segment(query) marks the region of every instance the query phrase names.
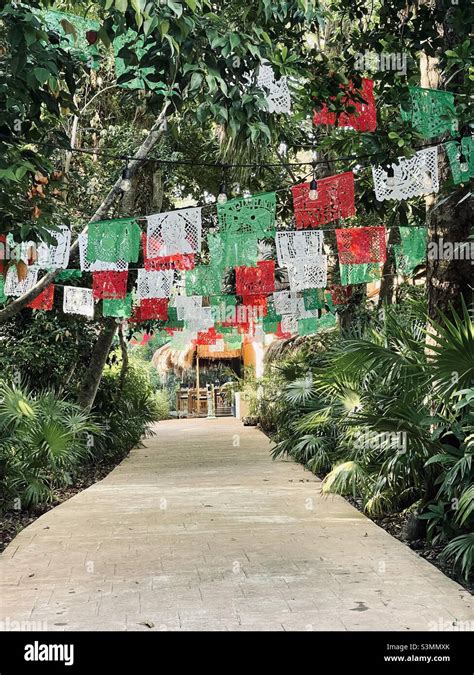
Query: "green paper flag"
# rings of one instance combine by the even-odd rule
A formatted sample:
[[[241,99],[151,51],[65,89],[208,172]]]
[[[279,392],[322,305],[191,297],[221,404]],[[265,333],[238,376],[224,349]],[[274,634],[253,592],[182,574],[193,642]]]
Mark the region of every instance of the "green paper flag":
[[[426,260],[427,230],[425,227],[399,227],[401,243],[394,245],[394,249],[397,272],[405,276],[410,276],[418,265]]]
[[[4,304],[7,300],[7,298],[4,293],[5,280],[2,274],[0,272],[0,303]]]
[[[245,234],[254,236],[258,239],[270,238],[275,236],[276,196],[275,192],[269,192],[242,198],[230,200],[224,204],[217,204],[218,220],[221,234],[230,235],[241,235]]]
[[[212,310],[212,316],[215,322],[222,322],[231,321],[235,316],[235,308],[237,301],[236,295],[219,295],[210,297],[210,303]]]
[[[311,289],[305,289],[302,293],[304,305],[304,309],[307,311],[324,308],[325,304],[325,293],[324,289],[320,288],[313,288]]]
[[[309,318],[298,319],[298,335],[305,336],[317,333],[319,323],[319,319],[316,317],[307,317]]]
[[[220,295],[221,291],[221,269],[208,265],[198,265],[194,269],[186,271],[185,276],[186,295],[200,295],[204,296],[215,295]]]
[[[319,319],[318,324],[318,331],[332,328],[336,327],[337,323],[337,318],[335,314],[330,313],[326,313]]]
[[[474,177],[474,137],[469,136],[461,138],[461,145],[454,140],[444,144],[444,146],[450,165],[454,184],[458,184],[467,182]],[[461,153],[463,154],[467,165],[467,170],[462,172],[461,168],[460,157]]]
[[[82,271],[73,269],[67,269],[59,272],[56,277],[58,281],[66,281],[77,280],[81,279],[82,275]]]
[[[241,234],[229,233],[210,233],[207,238],[211,262],[211,265],[223,269],[227,267],[246,266],[255,266],[257,261],[258,253],[258,241],[256,236],[245,233]]]
[[[119,260],[123,260],[127,262],[137,262],[140,250],[141,234],[141,230],[135,219],[131,218],[119,219],[103,221],[98,221],[90,224],[88,228],[87,262],[94,262],[99,261],[108,262],[116,262]]]
[[[341,285],[343,286],[367,283],[380,279],[381,273],[381,268],[379,263],[364,263],[360,264],[340,264],[340,271]]]
[[[107,299],[103,300],[103,315],[106,316],[120,318],[130,318],[132,311],[132,295],[128,294],[125,298],[121,299]]]
[[[407,111],[401,108],[401,116],[402,120],[411,122],[413,126],[424,138],[429,139],[448,132],[452,135],[457,133],[458,126],[454,102],[454,95],[450,92],[433,89],[426,89],[418,87],[409,87],[410,99],[410,107]]]

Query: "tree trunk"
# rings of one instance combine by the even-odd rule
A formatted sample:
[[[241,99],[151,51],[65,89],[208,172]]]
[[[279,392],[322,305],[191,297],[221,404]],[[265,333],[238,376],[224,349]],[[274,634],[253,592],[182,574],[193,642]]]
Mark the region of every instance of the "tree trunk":
[[[117,324],[113,318],[105,318],[102,322],[102,330],[94,346],[92,354],[78,397],[78,403],[86,410],[90,410],[94,402],[100,382],[102,374],[117,328]]]
[[[152,213],[160,213],[162,209],[163,199],[164,194],[163,177],[163,173],[161,169],[157,169],[153,174]]]
[[[455,246],[455,242],[468,242],[469,230],[472,219],[472,197],[460,202],[464,190],[457,188],[447,198],[430,196],[426,199],[428,234],[428,251],[430,251],[430,243],[435,244],[438,254],[435,258],[429,256],[427,262],[427,281],[428,313],[431,319],[438,319],[440,311],[447,315],[451,314],[451,306],[458,312],[461,308],[463,298],[469,306],[472,299],[472,267],[469,260],[440,259],[440,239],[445,243],[451,242]],[[439,71],[437,60],[422,54],[420,63],[421,87],[443,88],[443,74]],[[456,9],[452,7],[447,10],[445,22],[439,26],[439,31],[444,40],[444,49],[450,49],[457,36],[451,34],[447,15]],[[448,179],[450,169],[444,152],[438,159],[438,165],[440,186]]]
[[[128,350],[127,343],[124,337],[122,325],[120,325],[118,331],[119,340],[120,344],[122,359],[122,363],[120,375],[119,386],[120,391],[122,391],[124,384],[129,364]]]
[[[395,228],[391,227],[388,239],[387,252],[387,256],[382,268],[382,276],[380,286],[378,305],[379,309],[383,304],[392,304],[394,299],[396,273],[395,258],[392,245],[395,241]]]
[[[19,297],[13,301],[0,311],[0,323],[9,319],[27,306],[33,300],[49,285],[54,281],[57,272],[53,271],[44,275],[31,290]],[[166,113],[169,103],[167,103],[153,125],[148,135],[142,144],[136,152],[133,159],[129,161],[129,166],[132,176],[135,172],[143,160],[153,148],[163,133],[162,123],[166,116]],[[89,221],[89,223],[105,219],[110,208],[118,196],[122,194],[122,177],[120,176],[110,191]],[[78,250],[78,238],[71,246],[71,255],[75,254]],[[83,230],[84,234],[87,230],[87,225]]]

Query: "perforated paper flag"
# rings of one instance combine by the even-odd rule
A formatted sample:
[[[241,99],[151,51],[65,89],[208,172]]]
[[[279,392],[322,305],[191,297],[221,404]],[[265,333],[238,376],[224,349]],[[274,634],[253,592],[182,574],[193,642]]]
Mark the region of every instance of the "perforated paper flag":
[[[381,266],[377,263],[363,263],[361,264],[340,264],[340,273],[341,285],[344,286],[360,284],[373,282],[381,278]]]
[[[150,258],[188,254],[200,252],[201,248],[201,208],[187,208],[164,213],[147,216],[147,253]]]
[[[426,139],[430,139],[445,133],[456,134],[458,127],[454,102],[454,95],[450,92],[433,89],[414,87],[409,87],[410,99],[410,105],[408,110],[404,110],[401,106],[401,116],[402,120],[411,122],[414,128]]]
[[[243,265],[248,266],[252,266],[256,265],[258,254],[258,241],[257,236],[246,232],[242,233],[234,233],[212,233],[208,234],[207,239],[211,263],[212,266],[222,269],[229,267],[234,267]]]
[[[290,315],[295,313],[298,307],[299,300],[300,298],[297,292],[285,291],[279,291],[273,293],[273,301],[275,312],[280,315]]]
[[[259,261],[255,267],[235,267],[235,282],[237,295],[261,295],[267,293],[272,293],[275,289],[275,264],[273,260]]]
[[[6,275],[4,293],[8,296],[20,296],[31,290],[36,285],[38,276],[38,268],[35,266],[28,267],[26,277],[21,281],[19,280],[16,266],[12,264],[9,268]]]
[[[406,276],[410,276],[418,265],[426,261],[427,251],[427,229],[424,227],[415,227],[399,227],[400,240],[400,244],[395,244],[394,249],[397,272]]]
[[[185,286],[187,295],[221,295],[221,273],[220,269],[210,265],[199,265],[192,270],[185,272]]]
[[[128,271],[121,272],[111,271],[104,271],[100,272],[92,272],[92,283],[93,297],[96,299],[121,299],[125,298],[127,291]]]
[[[168,306],[169,302],[167,298],[142,298],[139,305],[134,305],[132,311],[131,322],[138,322],[150,320],[159,320],[166,321],[168,318]]]
[[[222,334],[216,333],[215,328],[211,327],[206,331],[198,331],[197,336],[195,343],[199,345],[208,345],[215,344],[217,340],[222,339]]]
[[[137,292],[138,298],[169,298],[171,294],[174,277],[174,270],[154,271],[148,271],[144,269],[139,269],[137,276]]]
[[[460,144],[454,140],[444,144],[444,146],[450,165],[454,184],[458,184],[467,182],[474,177],[474,137],[471,136],[467,137],[463,137]],[[466,170],[462,170],[461,163],[461,152],[464,156],[466,166]]]
[[[89,224],[86,257],[87,261],[93,263],[97,261],[112,262],[116,262],[123,259],[128,262],[137,262],[140,249],[141,235],[141,231],[139,226],[135,219],[131,218],[100,221]]]
[[[32,301],[28,304],[29,308],[38,310],[49,311],[53,308],[54,300],[54,290],[55,288],[53,284],[50,284]]]
[[[278,81],[270,64],[264,63],[259,66],[256,81],[257,87],[261,88],[265,92],[268,105],[268,109],[270,113],[278,113],[289,114],[291,111],[291,97],[286,76],[282,76]]]
[[[82,233],[78,235],[79,247],[80,267],[83,272],[110,271],[124,271],[128,270],[128,263],[122,258],[114,262],[98,260],[94,262],[89,262],[87,259],[88,237],[87,233]]]
[[[168,256],[151,257],[148,255],[147,244],[147,235],[142,232],[143,266],[148,271],[157,271],[170,269],[183,270],[193,269],[195,265],[195,253],[185,254],[179,254]]]
[[[82,315],[92,319],[94,315],[94,300],[92,290],[87,288],[73,287],[68,287],[64,287],[63,308],[64,313],[70,313]]]
[[[176,317],[178,320],[191,319],[198,314],[202,306],[202,296],[188,296],[178,295],[173,300],[173,305],[176,310]]]
[[[297,262],[298,259],[319,255],[323,254],[324,234],[322,231],[290,231],[286,232],[276,232],[276,240],[277,257],[279,265],[285,266],[289,263]]]
[[[386,259],[386,233],[385,229],[382,225],[381,227],[364,227],[335,229],[339,260],[340,264],[356,264],[374,262],[384,262]]]
[[[58,230],[50,230],[49,234],[56,243],[49,244],[45,242],[39,243],[37,249],[37,259],[36,264],[39,268],[48,270],[53,269],[63,269],[67,268],[69,262],[71,238],[71,231],[67,226],[61,225]]]
[[[352,295],[352,287],[350,286],[333,285],[330,289],[331,298],[334,305],[342,305],[347,304],[349,300]]]
[[[130,317],[132,313],[132,294],[128,294],[125,298],[115,299],[107,299],[103,301],[103,315],[112,317],[125,319]]]
[[[356,211],[355,206],[354,175],[350,171],[317,180],[317,186],[318,198],[314,200],[309,199],[310,186],[309,182],[293,186],[292,189],[296,228],[301,229],[315,227],[331,222],[340,218],[346,218],[355,215]]]
[[[374,183],[376,199],[380,201],[391,199],[401,200],[438,192],[439,188],[437,153],[437,146],[420,150],[410,159],[398,158],[398,164],[392,163],[391,166],[394,172],[394,177],[387,176],[387,167],[377,166],[372,166],[372,172]]]
[[[219,296],[210,296],[210,303],[212,312],[212,316],[215,322],[225,322],[232,319],[234,315],[237,302],[236,295],[219,295]]]
[[[291,291],[295,292],[313,288],[324,288],[327,283],[327,255],[320,255],[307,258],[303,258],[288,266],[288,278]]]
[[[187,329],[199,331],[205,331],[214,326],[214,322],[213,313],[211,307],[201,307],[194,315],[187,319],[185,319],[185,328]]]
[[[282,333],[289,335],[294,335],[298,333],[298,319],[291,315],[283,315],[282,319],[280,324]]]
[[[345,107],[354,106],[356,110],[352,113],[341,113],[338,117],[335,112],[331,112],[325,104],[320,111],[314,111],[313,122],[316,125],[327,124],[342,127],[349,127],[361,132],[367,131],[372,132],[376,130],[376,109],[373,92],[373,80],[362,78],[361,88],[357,91],[352,82],[349,87],[351,94],[344,96],[341,102]],[[363,99],[363,101],[358,101],[353,98],[355,90]]]
[[[309,288],[302,291],[303,305],[305,310],[313,310],[320,309],[324,308],[325,304],[325,290],[321,288]]]
[[[218,204],[217,209],[218,219],[221,235],[225,236],[237,234],[243,234],[252,235],[259,239],[270,238],[275,237],[276,192],[269,192],[242,198],[229,200],[224,204]]]
[[[309,317],[311,318],[298,319],[298,331],[299,335],[304,336],[315,334],[318,330],[318,326],[319,320],[315,317]]]

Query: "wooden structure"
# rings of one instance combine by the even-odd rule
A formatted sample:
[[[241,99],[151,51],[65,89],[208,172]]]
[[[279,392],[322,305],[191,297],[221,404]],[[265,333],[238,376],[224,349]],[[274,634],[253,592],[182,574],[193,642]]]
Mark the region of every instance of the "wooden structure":
[[[178,391],[176,395],[176,410],[179,417],[191,416],[200,417],[207,417],[209,413],[209,397],[213,395],[214,403],[215,417],[231,416],[232,412],[231,408],[226,402],[220,389],[216,387],[213,392],[209,389],[200,387],[199,390],[196,388],[183,388]]]

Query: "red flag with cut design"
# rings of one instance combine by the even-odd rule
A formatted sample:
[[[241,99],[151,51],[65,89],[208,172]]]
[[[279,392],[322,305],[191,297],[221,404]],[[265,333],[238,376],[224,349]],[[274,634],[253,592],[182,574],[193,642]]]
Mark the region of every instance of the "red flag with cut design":
[[[385,227],[381,226],[375,227],[364,227],[337,229],[335,230],[340,264],[358,264],[384,262],[386,259],[386,244]]]
[[[140,300],[140,305],[134,305],[130,322],[138,322],[148,320],[159,320],[166,321],[168,318],[168,310],[169,298],[145,298]]]
[[[92,285],[93,297],[96,299],[122,299],[126,297],[127,289],[128,271],[101,271],[92,273]]]
[[[309,199],[310,186],[309,182],[304,183],[293,186],[292,190],[296,229],[302,229],[316,227],[343,218],[352,217],[356,212],[355,203],[354,174],[350,171],[317,180],[317,199]]]
[[[371,132],[375,131],[377,125],[376,118],[376,109],[373,91],[374,80],[362,78],[362,84],[360,89],[356,89],[351,82],[349,86],[349,91],[353,93],[356,92],[364,99],[364,102],[353,100],[350,94],[345,96],[342,100],[344,107],[354,106],[356,110],[352,113],[342,113],[338,115],[334,112],[330,111],[325,104],[320,111],[314,111],[313,122],[316,125],[326,124],[341,127],[350,127],[359,132]]]
[[[275,288],[275,263],[272,259],[268,261],[258,261],[256,267],[251,267],[241,266],[235,268],[236,278],[236,294],[241,296],[260,295],[274,292]]]
[[[38,296],[27,305],[30,308],[38,310],[49,311],[52,309],[54,301],[54,286],[55,285],[51,284],[44,289]]]

